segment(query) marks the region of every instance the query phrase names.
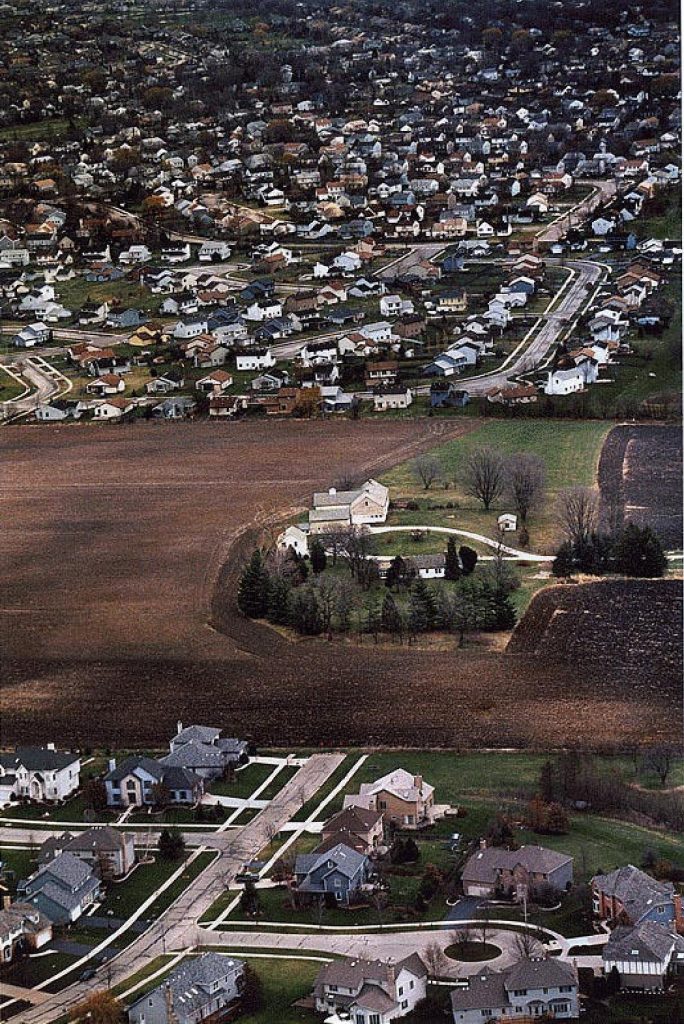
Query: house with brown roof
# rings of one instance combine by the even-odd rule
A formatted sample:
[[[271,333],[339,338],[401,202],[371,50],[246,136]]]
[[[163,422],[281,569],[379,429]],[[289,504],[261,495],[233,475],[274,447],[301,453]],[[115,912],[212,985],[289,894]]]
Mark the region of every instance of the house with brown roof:
[[[421,828],[434,823],[436,812],[434,797],[434,787],[425,782],[421,775],[414,775],[399,767],[373,783],[362,783],[358,794],[347,794],[344,799],[344,808],[356,807],[381,812],[386,824],[393,824],[405,829]]]
[[[428,970],[418,953],[413,953],[400,961],[341,960],[331,961],[321,969],[314,984],[313,997],[316,1010],[327,1015],[346,1014],[345,1019],[376,1024],[387,1024],[412,1012],[426,997]]]
[[[462,883],[464,894],[470,896],[490,897],[500,894],[507,896],[516,895],[522,887],[529,893],[542,886],[548,886],[560,893],[567,890],[573,882],[573,858],[568,855],[536,845],[528,845],[514,851],[497,847],[487,847],[480,849],[469,858],[462,871]]]
[[[372,854],[383,844],[384,834],[383,812],[360,807],[347,807],[324,823],[322,831],[322,841],[316,849],[322,852],[342,842],[358,852],[365,854]]]

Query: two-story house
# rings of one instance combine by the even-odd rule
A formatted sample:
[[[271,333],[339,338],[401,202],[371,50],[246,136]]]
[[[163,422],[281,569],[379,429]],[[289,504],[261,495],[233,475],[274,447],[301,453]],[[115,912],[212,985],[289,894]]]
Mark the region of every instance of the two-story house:
[[[509,896],[518,892],[522,886],[529,893],[542,886],[549,886],[558,892],[566,891],[573,882],[573,858],[565,854],[536,845],[528,845],[516,850],[509,850],[497,847],[488,847],[479,850],[468,859],[462,871],[462,882],[464,894],[468,896],[493,897],[496,893]]]
[[[35,906],[24,902],[14,902],[0,910],[0,964],[10,963],[15,957],[17,953],[26,950],[34,951],[39,949],[52,939],[52,924]]]
[[[648,919],[635,926],[618,926],[612,932],[609,940],[602,949],[603,971],[607,975],[616,970],[619,975],[622,989],[635,989],[641,991],[663,991],[669,975],[684,971],[684,937],[676,934],[673,929]]]
[[[216,1024],[233,1019],[243,991],[245,982],[245,962],[236,958],[209,952],[194,958],[188,958],[170,973],[161,984],[138,998],[128,1008],[128,1024],[201,1024],[206,1021]]]
[[[409,1014],[425,999],[428,976],[428,970],[417,952],[399,961],[339,960],[331,961],[321,969],[315,981],[313,993],[316,1011],[329,1015],[345,1014],[344,1018],[359,1024],[386,1024]]]
[[[58,924],[67,924],[78,920],[82,915],[100,896],[100,881],[86,864],[72,853],[65,851],[40,868],[27,879],[20,881],[17,891],[23,901],[32,904],[52,922]]]
[[[57,751],[52,743],[44,747],[17,747],[13,753],[0,753],[0,800],[8,800],[13,797],[41,801],[54,802],[66,799],[78,790],[80,783],[80,757],[72,753]]]
[[[677,892],[673,883],[657,880],[633,865],[629,864],[606,874],[597,875],[592,878],[591,883],[594,914],[602,920],[621,924],[638,925],[645,921],[654,921],[684,934],[684,914],[681,894]]]
[[[368,857],[347,846],[342,842],[327,851],[298,855],[295,862],[295,885],[298,898],[305,903],[317,901],[329,895],[342,905],[348,905],[355,895],[368,880],[371,872],[371,865]]]
[[[118,767],[115,760],[110,761],[109,771],[104,778],[108,806],[125,807],[130,805],[139,806],[149,806],[154,804],[161,788],[165,789],[170,804],[194,804],[198,802],[204,790],[203,780],[193,772],[185,768],[165,764],[152,758],[135,756],[127,758]]]
[[[412,774],[400,768],[389,773],[373,783],[365,783],[361,785],[359,793],[346,795],[344,799],[344,807],[358,807],[381,812],[386,823],[391,823],[405,829],[414,829],[433,824],[435,817],[434,787],[425,782],[422,776]]]
[[[364,855],[371,855],[383,845],[384,835],[384,822],[382,812],[358,807],[349,807],[336,814],[325,822],[322,829],[322,841],[317,851],[329,849],[341,842]]]
[[[102,879],[123,877],[132,869],[136,860],[133,834],[122,832],[108,826],[96,826],[73,835],[68,832],[47,839],[40,848],[38,859],[41,865],[52,861],[63,852],[67,851],[83,861],[96,874]]]
[[[501,972],[485,968],[467,978],[467,985],[451,992],[451,1005],[454,1024],[480,1024],[503,1020],[542,1017],[558,1020],[574,1020],[579,1018],[579,988],[575,968],[569,963],[554,959],[522,960]]]

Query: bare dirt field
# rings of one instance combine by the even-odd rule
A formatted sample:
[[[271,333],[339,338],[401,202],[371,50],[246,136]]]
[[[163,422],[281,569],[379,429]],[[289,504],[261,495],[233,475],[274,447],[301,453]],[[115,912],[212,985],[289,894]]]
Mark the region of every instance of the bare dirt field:
[[[619,525],[626,520],[642,525],[648,525],[656,532],[665,546],[671,549],[682,549],[682,431],[680,425],[618,425],[610,433],[603,447],[599,468],[599,481],[601,492],[601,513],[604,527],[609,527],[611,520]]]
[[[423,421],[136,425],[120,427],[9,428],[0,435],[4,507],[0,551],[4,582],[1,604],[4,657],[2,740],[115,745],[159,744],[180,718],[214,723],[233,733],[254,735],[262,744],[380,744],[428,747],[593,745],[677,737],[679,676],[675,665],[649,663],[622,683],[621,666],[632,664],[620,645],[634,646],[628,630],[611,637],[611,658],[592,659],[569,644],[507,653],[473,644],[464,649],[424,650],[307,640],[291,643],[268,627],[242,619],[234,609],[234,575],[261,530],[267,530],[350,467],[367,476],[473,427],[477,421]],[[675,641],[678,635],[676,602],[664,601],[659,620]]]

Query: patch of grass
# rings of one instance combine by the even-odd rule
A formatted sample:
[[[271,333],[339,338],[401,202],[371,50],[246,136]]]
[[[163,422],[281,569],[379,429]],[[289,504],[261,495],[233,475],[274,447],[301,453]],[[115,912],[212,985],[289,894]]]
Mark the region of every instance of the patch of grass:
[[[15,893],[17,882],[27,877],[35,871],[37,864],[36,856],[37,850],[14,849],[7,846],[0,848],[0,862],[2,866],[0,876],[2,880],[2,885],[8,889],[10,893]],[[13,878],[7,878],[6,874],[7,870],[15,873]]]
[[[108,884],[106,898],[97,912],[99,916],[106,916],[111,912],[115,917],[123,919],[128,917],[137,910],[141,903],[151,895],[157,887],[167,880],[179,868],[179,862],[169,861],[158,858],[152,863],[140,863],[128,878],[120,883],[112,882]]]
[[[299,770],[297,766],[285,766],[279,772],[272,782],[260,793],[258,799],[271,800],[284,788],[284,786],[294,778]]]
[[[3,979],[6,983],[28,988],[33,988],[76,962],[78,958],[69,954],[56,952],[45,956],[41,955],[21,958],[3,972]],[[67,975],[53,986],[48,986],[52,990],[64,988],[74,980],[73,975]]]
[[[601,446],[610,428],[607,423],[594,421],[502,420],[488,420],[464,436],[440,446],[431,453],[441,463],[443,478],[450,483],[449,489],[426,492],[414,475],[412,461],[401,464],[383,475],[381,479],[389,488],[391,499],[431,500],[443,504],[449,501],[458,503],[459,509],[444,511],[432,525],[445,525],[472,531],[491,538],[496,536],[498,515],[505,510],[510,511],[510,503],[502,497],[489,512],[485,512],[477,501],[465,493],[460,479],[468,456],[478,446],[487,445],[508,456],[521,451],[537,455],[546,463],[547,483],[545,498],[542,509],[531,516],[529,526],[531,551],[552,550],[559,538],[559,529],[554,517],[554,503],[557,494],[561,489],[575,485],[591,486],[595,483]],[[389,519],[389,524],[400,523],[404,512],[394,512]],[[515,547],[518,534],[510,534],[509,543]]]
[[[124,981],[113,987],[111,991],[114,996],[121,996],[121,995],[159,970],[173,958],[173,954],[168,954],[155,957],[144,966]],[[130,1001],[136,1000],[147,990],[147,986],[142,986],[132,994]],[[150,983],[149,987],[156,987],[163,976]]]
[[[314,796],[307,800],[294,816],[292,820],[301,822],[306,821],[319,805],[340,782],[352,766],[352,762],[346,757],[328,778],[323,786],[318,790]],[[326,806],[325,811],[325,816],[329,817],[333,810],[334,802]]]
[[[235,772],[233,780],[217,780],[210,784],[209,790],[212,794],[243,799],[250,797],[255,790],[272,774],[275,766],[266,764],[249,764]]]

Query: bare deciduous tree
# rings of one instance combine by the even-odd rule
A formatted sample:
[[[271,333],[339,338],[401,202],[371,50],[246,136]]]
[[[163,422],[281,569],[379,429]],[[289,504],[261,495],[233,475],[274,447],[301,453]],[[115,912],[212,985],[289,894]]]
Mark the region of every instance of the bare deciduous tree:
[[[342,552],[348,560],[352,577],[359,577],[368,558],[374,551],[374,539],[367,527],[352,527],[344,531]]]
[[[448,963],[448,959],[437,941],[433,940],[425,949],[424,954],[424,958],[431,978],[437,980],[442,976]]]
[[[505,464],[501,455],[495,450],[487,446],[478,446],[467,457],[462,471],[461,482],[466,493],[481,501],[485,510],[489,510],[490,506],[503,493],[505,485]]]
[[[329,634],[331,631],[333,615],[336,609],[338,594],[338,585],[339,581],[334,577],[322,575],[316,578],[313,584],[318,600],[319,611],[324,632]]]
[[[675,747],[668,745],[659,745],[648,750],[645,756],[645,763],[647,767],[658,775],[662,786],[664,787],[674,763],[677,752]]]
[[[538,940],[528,931],[516,933],[514,945],[520,960],[529,960],[539,957],[542,952],[542,948]]]
[[[541,501],[544,493],[546,474],[546,467],[544,461],[538,456],[531,453],[516,453],[506,462],[506,488],[509,496],[523,524],[527,521],[529,515]]]
[[[440,478],[442,471],[442,466],[438,459],[428,455],[423,455],[416,458],[413,462],[412,468],[414,476],[422,485],[425,490],[429,490],[433,483]]]
[[[334,487],[339,491],[345,491],[354,490],[357,486],[357,478],[352,470],[346,468],[341,471],[340,476],[334,481]]]
[[[567,537],[573,544],[580,545],[586,542],[592,533],[596,530],[598,518],[598,497],[596,491],[589,487],[578,487],[563,489],[559,495],[557,503],[557,517]]]

